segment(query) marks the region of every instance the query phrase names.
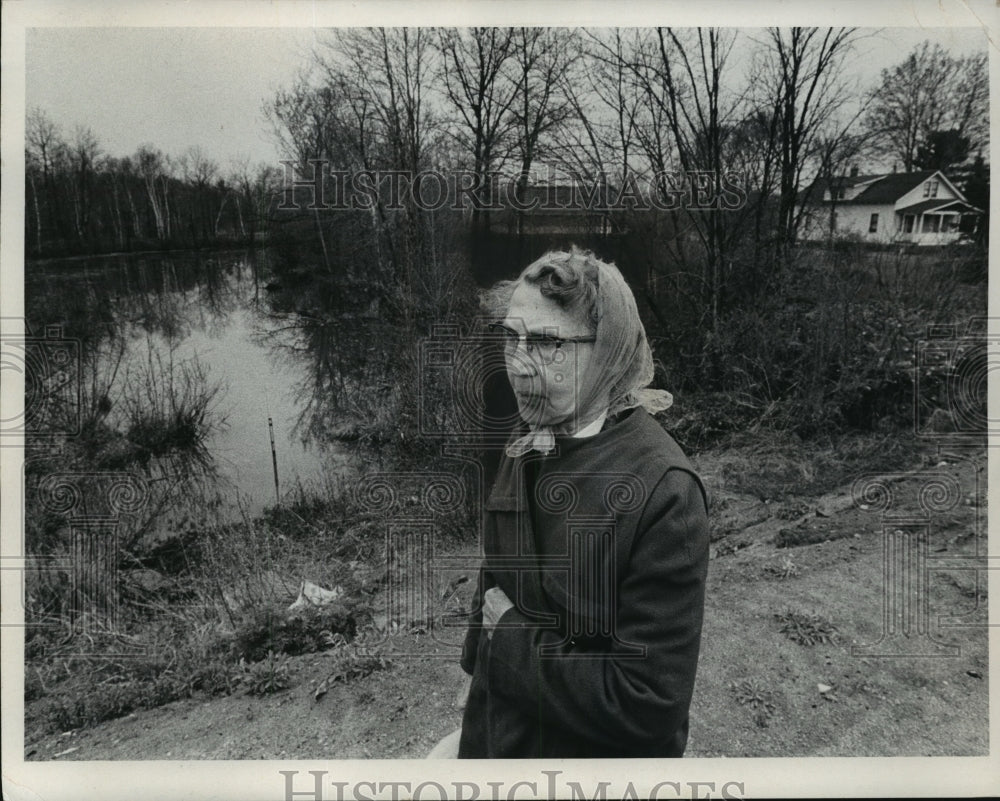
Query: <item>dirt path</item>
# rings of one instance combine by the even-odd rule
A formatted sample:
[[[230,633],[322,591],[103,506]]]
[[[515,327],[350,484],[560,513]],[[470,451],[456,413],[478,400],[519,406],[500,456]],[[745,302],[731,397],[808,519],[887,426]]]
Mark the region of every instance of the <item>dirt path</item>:
[[[757,498],[720,494],[712,522],[729,533],[715,543],[709,578],[705,627],[688,756],[797,756],[982,755],[988,753],[988,691],[985,571],[971,569],[986,549],[985,453],[944,455],[922,472],[887,483],[895,504],[880,511],[876,492],[866,504],[852,500],[851,487],[774,510]],[[420,758],[461,720],[454,698],[463,678],[455,651],[427,635],[404,632],[391,637],[391,648],[413,654],[394,659],[390,668],[330,689],[318,702],[313,688],[329,673],[327,657],[317,654],[290,659],[291,687],[263,699],[243,696],[181,701],[82,730],[26,742],[26,758],[37,760]],[[911,562],[926,579],[927,634],[921,634],[920,603],[894,618],[900,631],[909,626],[910,636],[884,637],[886,598],[905,599],[905,586],[887,577],[885,532],[904,531],[894,542],[927,543],[909,552]],[[830,624],[833,641],[801,645],[782,632],[781,614],[807,636]],[[891,514],[918,519],[918,524],[890,521]]]

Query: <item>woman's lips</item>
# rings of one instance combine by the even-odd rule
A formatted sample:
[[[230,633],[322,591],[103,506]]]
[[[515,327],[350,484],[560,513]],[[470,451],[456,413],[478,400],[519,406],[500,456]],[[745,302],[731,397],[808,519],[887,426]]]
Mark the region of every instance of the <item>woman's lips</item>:
[[[522,414],[527,413],[540,413],[545,406],[545,400],[543,396],[538,393],[520,392],[516,392],[515,395]]]

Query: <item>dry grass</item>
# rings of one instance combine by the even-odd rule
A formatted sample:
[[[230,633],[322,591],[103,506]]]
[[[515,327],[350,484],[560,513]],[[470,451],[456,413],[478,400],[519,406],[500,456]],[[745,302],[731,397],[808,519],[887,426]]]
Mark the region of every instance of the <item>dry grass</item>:
[[[921,447],[913,437],[899,432],[892,434],[857,433],[834,438],[804,441],[789,432],[762,432],[756,435],[737,435],[732,437],[725,447],[717,447],[693,456],[692,460],[710,489],[718,493],[750,495],[763,502],[785,501],[790,498],[821,495],[850,482],[858,476],[920,464],[923,457]]]

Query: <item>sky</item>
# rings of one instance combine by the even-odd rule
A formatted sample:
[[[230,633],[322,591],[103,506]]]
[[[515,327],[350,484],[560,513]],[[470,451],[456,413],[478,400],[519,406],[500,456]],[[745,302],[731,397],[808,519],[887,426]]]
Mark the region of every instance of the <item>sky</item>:
[[[308,64],[310,47],[317,41],[317,28],[29,28],[27,30],[25,99],[27,107],[40,107],[70,136],[77,125],[90,126],[105,152],[117,156],[133,153],[140,144],[151,144],[174,156],[195,145],[224,167],[239,158],[274,164],[280,157],[261,108],[279,87],[290,85],[299,69]],[[963,28],[887,28],[861,40],[848,69],[865,85],[877,82],[880,70],[898,63],[924,38],[937,42],[956,55],[987,47],[983,31]]]
[[[27,31],[25,105],[41,107],[67,134],[77,125],[90,126],[107,153],[126,156],[143,143],[149,143],[174,156],[195,145],[220,163],[246,156],[254,162],[279,158],[261,108],[280,86],[291,84],[298,69],[308,61],[308,49],[315,37],[311,29],[167,28],[38,28]]]

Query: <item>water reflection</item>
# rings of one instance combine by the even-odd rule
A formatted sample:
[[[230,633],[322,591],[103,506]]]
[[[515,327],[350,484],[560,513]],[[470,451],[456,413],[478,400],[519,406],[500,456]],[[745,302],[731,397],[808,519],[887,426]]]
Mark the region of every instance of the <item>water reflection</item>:
[[[273,419],[280,491],[283,496],[299,486],[315,490],[327,485],[331,477],[349,469],[350,458],[334,437],[344,422],[337,404],[348,382],[365,382],[363,363],[344,344],[360,337],[315,318],[275,310],[266,286],[269,267],[267,252],[221,251],[50,260],[26,266],[25,304],[31,331],[61,322],[65,336],[80,340],[84,368],[84,418],[113,420],[120,431],[129,397],[134,405],[142,387],[159,379],[175,381],[194,368],[203,377],[206,391],[219,390],[211,402],[214,425],[205,444],[218,472],[218,488],[231,506],[239,503],[252,514],[276,502],[268,420]]]

